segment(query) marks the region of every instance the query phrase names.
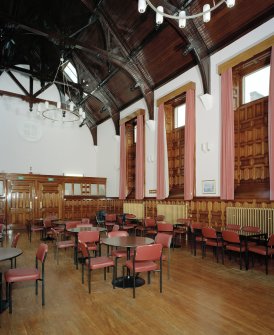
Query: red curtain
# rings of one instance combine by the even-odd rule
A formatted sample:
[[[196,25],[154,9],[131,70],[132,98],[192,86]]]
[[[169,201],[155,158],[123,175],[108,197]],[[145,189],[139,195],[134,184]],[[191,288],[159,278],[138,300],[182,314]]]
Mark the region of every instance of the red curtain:
[[[135,175],[135,197],[138,201],[144,198],[144,116],[140,114],[137,118],[137,135],[136,150],[136,154]]]
[[[158,116],[157,137],[157,193],[156,198],[160,200],[160,199],[164,199],[166,198],[166,194],[165,165],[166,165],[165,158],[165,150],[166,152],[165,143],[165,135],[166,137],[165,130],[165,119],[164,104],[161,104],[158,109]]]
[[[274,48],[273,45],[271,51],[270,72],[270,84],[269,89],[268,110],[268,132],[269,154],[269,166],[270,186],[270,200],[274,201],[274,166],[273,162],[274,158],[274,108]]]
[[[120,126],[120,172],[119,191],[119,199],[123,199],[122,200],[126,199],[127,188],[126,171],[126,149],[125,130],[125,123],[121,125]]]
[[[234,116],[233,105],[232,82],[232,69],[230,68],[221,75],[221,142],[221,182],[220,186],[221,192],[221,199],[226,200],[234,200]]]
[[[185,136],[185,144],[184,153],[185,157],[184,162],[184,200],[192,200],[193,198],[194,187],[195,155],[195,97],[195,92],[193,89],[189,89],[186,94],[186,105]]]

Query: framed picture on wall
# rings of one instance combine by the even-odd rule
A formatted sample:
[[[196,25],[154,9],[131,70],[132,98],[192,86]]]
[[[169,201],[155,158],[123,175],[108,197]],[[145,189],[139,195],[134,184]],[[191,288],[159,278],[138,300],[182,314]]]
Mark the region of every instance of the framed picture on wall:
[[[216,181],[214,180],[203,180],[202,183],[202,193],[205,194],[216,194]]]

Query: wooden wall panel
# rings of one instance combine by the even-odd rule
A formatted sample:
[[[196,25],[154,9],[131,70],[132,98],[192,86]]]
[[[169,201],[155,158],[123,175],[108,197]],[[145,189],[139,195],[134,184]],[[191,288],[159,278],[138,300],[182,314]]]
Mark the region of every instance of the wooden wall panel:
[[[241,106],[235,111],[235,163],[235,196],[244,192],[249,188],[249,192],[255,192],[253,196],[260,189],[256,186],[259,184],[263,184],[266,191],[269,184],[269,173],[268,150],[268,123],[267,119],[268,103],[268,97],[257,100]]]

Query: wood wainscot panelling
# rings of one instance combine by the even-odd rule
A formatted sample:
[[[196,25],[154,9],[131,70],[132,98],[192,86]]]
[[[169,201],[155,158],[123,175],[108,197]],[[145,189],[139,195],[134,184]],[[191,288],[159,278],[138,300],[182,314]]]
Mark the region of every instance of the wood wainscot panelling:
[[[70,177],[51,175],[39,175],[31,174],[0,174],[0,180],[5,186],[1,188],[3,193],[0,197],[0,215],[4,216],[6,223],[12,228],[20,228],[24,227],[27,221],[37,218],[44,218],[51,215],[61,218],[78,218],[95,216],[96,210],[100,209],[99,199],[105,199],[106,189],[106,178],[80,177]],[[103,204],[107,207],[109,202]],[[97,202],[91,202],[94,198]]]
[[[13,228],[24,226],[27,219],[43,217],[50,215],[56,215],[61,218],[76,219],[87,217],[95,221],[96,211],[103,210],[107,213],[114,213],[119,214],[123,213],[123,209],[124,201],[116,198],[106,198],[102,195],[99,195],[99,191],[105,192],[106,178],[79,177],[49,176],[26,174],[2,174],[2,179],[4,182],[4,195],[0,197],[0,213]],[[274,208],[274,202],[254,198],[242,199],[238,199],[234,201],[224,201],[214,197],[204,197],[200,198],[196,198],[191,201],[184,201],[181,199],[173,199],[160,201],[155,199],[148,198],[141,201],[131,200],[125,202],[134,206],[139,203],[143,204],[144,210],[144,217],[150,216],[155,217],[159,214],[157,208],[170,206],[176,208],[181,206],[188,209],[184,213],[178,212],[178,216],[190,217],[195,221],[203,222],[214,226],[225,225],[226,221],[226,207],[245,208]],[[71,194],[66,196],[64,192],[80,192],[80,195]],[[172,221],[178,219],[172,215]],[[90,194],[97,191],[96,196]]]

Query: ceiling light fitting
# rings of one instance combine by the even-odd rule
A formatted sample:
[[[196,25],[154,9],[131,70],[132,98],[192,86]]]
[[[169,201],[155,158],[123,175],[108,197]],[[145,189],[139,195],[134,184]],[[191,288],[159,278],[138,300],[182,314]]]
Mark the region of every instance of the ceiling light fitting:
[[[64,96],[68,96],[68,100],[65,104],[60,102],[52,103],[47,101],[43,104],[39,104],[38,110],[41,114],[43,118],[54,122],[71,123],[79,121],[83,121],[86,117],[85,113],[81,107],[76,105],[72,102],[69,85],[64,73],[63,69],[64,63],[64,59],[61,57],[60,61],[53,83],[57,84],[56,79],[59,71],[62,70],[63,80],[62,84],[63,86],[63,92]]]
[[[186,25],[186,21],[189,19],[194,19],[199,17],[203,17],[203,21],[205,22],[209,22],[211,18],[211,12],[218,8],[221,4],[226,3],[226,4],[228,8],[232,8],[235,4],[235,0],[221,0],[215,4],[215,1],[213,6],[211,8],[209,4],[205,4],[203,7],[203,12],[198,13],[190,15],[186,15],[186,11],[182,10],[178,10],[177,14],[175,15],[171,15],[164,12],[164,10],[163,6],[159,6],[156,8],[152,3],[150,0],[138,0],[138,10],[140,13],[144,13],[146,9],[147,5],[151,8],[156,12],[156,24],[158,25],[162,23],[163,23],[163,19],[164,17],[173,19],[178,20],[178,24],[180,28],[184,28]]]

